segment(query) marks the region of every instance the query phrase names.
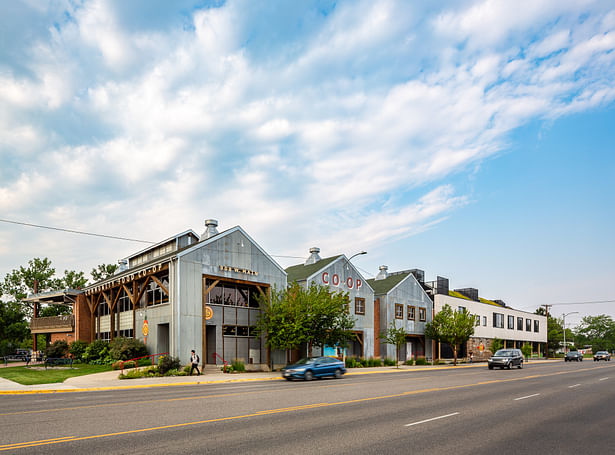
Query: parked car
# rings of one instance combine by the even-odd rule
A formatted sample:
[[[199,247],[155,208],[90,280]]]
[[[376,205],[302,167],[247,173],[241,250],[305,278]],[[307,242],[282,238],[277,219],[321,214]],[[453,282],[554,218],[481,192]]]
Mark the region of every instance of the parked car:
[[[523,355],[520,349],[499,349],[488,361],[488,368],[493,369],[494,367],[498,367],[502,369],[505,367],[509,369],[516,365],[519,369],[523,368]]]
[[[598,351],[594,356],[594,361],[604,360],[606,361],[610,361],[610,354],[606,351]]]
[[[309,381],[313,379],[327,376],[331,376],[337,379],[341,378],[346,371],[344,363],[336,358],[330,357],[313,357],[301,359],[294,364],[288,365],[282,369],[282,375],[286,380],[299,379],[303,379]]]
[[[567,352],[564,358],[565,361],[582,361],[583,359],[583,354],[578,351],[571,351]]]

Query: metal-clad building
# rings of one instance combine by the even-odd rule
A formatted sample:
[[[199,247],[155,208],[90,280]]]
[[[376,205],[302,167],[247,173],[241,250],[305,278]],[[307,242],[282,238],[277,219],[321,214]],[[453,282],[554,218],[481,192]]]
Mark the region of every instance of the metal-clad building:
[[[397,359],[406,360],[422,357],[432,358],[432,345],[431,340],[426,340],[424,333],[426,323],[431,322],[433,313],[433,303],[411,270],[389,273],[386,266],[381,266],[377,278],[367,280],[368,284],[373,288],[375,296],[375,308],[379,313],[379,329],[381,333],[385,331],[393,324],[397,328],[404,328],[406,335],[406,343],[402,345]],[[380,353],[381,357],[395,358],[395,346],[380,342]]]
[[[325,286],[334,292],[347,292],[349,297],[349,306],[350,312],[355,321],[353,332],[355,337],[348,347],[347,355],[352,356],[369,358],[379,356],[375,344],[375,328],[374,297],[374,291],[345,255],[340,255],[321,259],[319,255],[320,250],[316,247],[309,250],[311,255],[305,263],[286,268],[289,283],[295,282],[307,288],[313,283]]]
[[[128,267],[110,278],[85,288],[86,303],[92,315],[91,321],[94,338],[111,339],[117,336],[134,336],[141,339],[147,338],[147,344],[151,352],[167,352],[187,363],[191,349],[196,349],[204,364],[218,364],[222,358],[228,361],[241,360],[246,364],[264,367],[268,361],[263,338],[253,339],[253,327],[259,312],[256,298],[258,294],[267,294],[271,287],[282,288],[286,287],[286,272],[239,225],[218,234],[216,220],[206,220],[206,230],[200,239],[193,231],[187,231],[165,240],[127,258]]]

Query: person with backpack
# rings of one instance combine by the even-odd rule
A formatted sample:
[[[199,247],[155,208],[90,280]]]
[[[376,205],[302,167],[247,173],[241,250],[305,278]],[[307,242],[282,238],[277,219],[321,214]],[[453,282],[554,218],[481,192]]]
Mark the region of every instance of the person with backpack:
[[[198,365],[200,361],[199,357],[195,352],[195,350],[191,350],[191,359],[190,357],[191,365],[190,376],[191,376],[194,369],[196,369],[197,373],[197,375],[201,375]]]

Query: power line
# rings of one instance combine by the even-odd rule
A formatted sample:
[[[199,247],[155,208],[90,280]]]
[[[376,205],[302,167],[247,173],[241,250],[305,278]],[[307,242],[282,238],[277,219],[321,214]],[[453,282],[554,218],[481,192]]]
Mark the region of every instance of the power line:
[[[548,305],[569,305],[590,304],[594,304],[611,303],[615,303],[615,300],[602,300],[598,301],[594,301],[574,302],[562,302],[550,304]]]
[[[155,244],[156,242],[128,238],[95,233],[55,227],[35,224],[15,221],[10,220],[0,219],[0,222],[39,228],[58,231],[66,232],[83,235],[112,239],[135,242],[150,244]]]

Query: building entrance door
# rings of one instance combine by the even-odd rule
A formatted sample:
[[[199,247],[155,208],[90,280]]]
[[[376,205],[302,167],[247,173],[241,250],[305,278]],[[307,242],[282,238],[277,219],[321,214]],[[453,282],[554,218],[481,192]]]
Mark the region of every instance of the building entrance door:
[[[206,351],[207,349],[206,356],[204,362],[208,364],[216,364],[216,360],[214,357],[214,353],[216,353],[216,325],[206,325]]]
[[[169,353],[169,324],[167,323],[165,324],[157,324],[157,336],[156,345],[157,353]]]
[[[410,360],[413,359],[413,342],[411,341],[407,341],[406,344],[406,360]]]

